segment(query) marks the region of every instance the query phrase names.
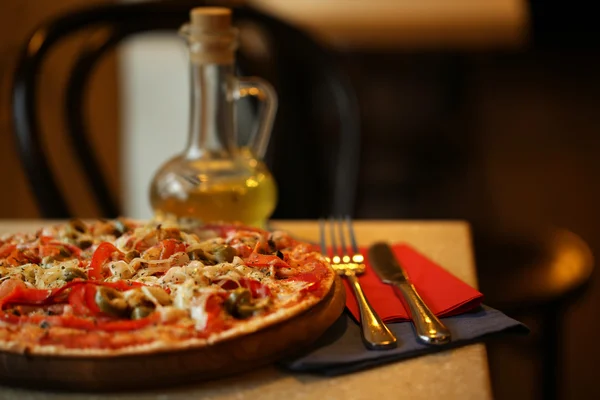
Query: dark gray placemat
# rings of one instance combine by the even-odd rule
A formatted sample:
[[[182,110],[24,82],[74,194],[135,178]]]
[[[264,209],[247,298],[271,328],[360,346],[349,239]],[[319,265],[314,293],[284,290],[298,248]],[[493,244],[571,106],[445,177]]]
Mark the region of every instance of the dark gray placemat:
[[[317,373],[327,375],[337,375],[356,371],[395,361],[453,348],[480,341],[493,335],[512,333],[521,334],[526,334],[530,331],[525,325],[507,316],[501,312],[486,306],[482,306],[473,312],[441,319],[451,331],[452,337],[452,342],[441,347],[424,345],[417,341],[412,324],[407,322],[387,324],[398,340],[398,347],[390,350],[367,350],[362,341],[358,324],[345,312],[315,344],[312,350],[299,357],[283,361],[279,364],[288,370]]]

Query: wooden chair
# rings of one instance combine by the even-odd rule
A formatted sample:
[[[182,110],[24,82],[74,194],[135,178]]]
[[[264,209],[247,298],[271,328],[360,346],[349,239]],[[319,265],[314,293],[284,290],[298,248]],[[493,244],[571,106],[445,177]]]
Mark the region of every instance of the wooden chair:
[[[279,96],[279,109],[266,161],[279,184],[279,203],[273,218],[313,218],[333,213],[352,215],[354,209],[360,140],[358,107],[352,88],[338,68],[332,55],[302,32],[283,22],[249,7],[233,7],[234,23],[251,22],[269,35],[272,64],[267,67],[249,62],[242,48],[238,57],[239,65],[244,74],[263,76],[275,86]],[[74,34],[87,29],[106,28],[109,33],[103,40],[90,42],[81,52],[74,63],[65,91],[64,117],[71,142],[100,209],[103,217],[115,217],[122,211],[110,192],[93,147],[89,142],[88,127],[83,114],[83,101],[92,72],[102,57],[125,39],[140,33],[155,31],[175,31],[187,20],[190,8],[205,5],[224,6],[223,2],[199,1],[169,1],[101,5],[62,15],[38,27],[24,44],[14,79],[13,102],[14,129],[20,157],[41,215],[46,218],[65,218],[73,216],[48,161],[47,151],[42,142],[40,124],[37,114],[38,86],[42,65],[55,46]],[[316,98],[327,103],[327,113],[319,108]]]
[[[485,295],[486,303],[498,308],[515,317],[531,317],[538,321],[538,328],[533,331],[539,363],[541,367],[539,385],[541,399],[561,399],[564,377],[564,352],[565,313],[570,305],[578,299],[589,285],[594,268],[594,257],[587,243],[575,233],[565,229],[554,229],[544,236],[530,242],[501,240],[490,241],[484,237],[475,237],[480,285]],[[494,350],[490,351],[492,366]]]

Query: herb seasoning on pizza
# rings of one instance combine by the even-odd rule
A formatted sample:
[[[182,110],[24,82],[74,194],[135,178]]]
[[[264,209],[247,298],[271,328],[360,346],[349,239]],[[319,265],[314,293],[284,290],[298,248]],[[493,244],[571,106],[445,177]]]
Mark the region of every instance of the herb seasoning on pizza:
[[[19,353],[97,356],[144,353],[206,346],[226,339],[249,334],[294,317],[318,303],[329,293],[336,275],[326,261],[311,244],[300,242],[281,231],[270,232],[238,225],[195,225],[189,222],[142,223],[125,219],[87,223],[77,220],[29,234],[13,234],[0,238],[0,350]]]

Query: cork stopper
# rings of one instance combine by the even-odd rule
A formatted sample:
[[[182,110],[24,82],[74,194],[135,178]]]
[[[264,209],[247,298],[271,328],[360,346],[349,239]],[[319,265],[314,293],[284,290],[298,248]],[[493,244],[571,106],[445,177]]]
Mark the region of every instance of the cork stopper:
[[[190,13],[191,27],[194,32],[213,33],[226,32],[231,29],[231,10],[226,8],[218,7],[198,7],[191,10]]]
[[[232,14],[230,9],[221,7],[198,7],[190,10],[190,22],[187,26],[187,35],[188,39],[197,44],[190,53],[190,58],[193,63],[206,63],[229,64],[234,62],[234,52],[237,45],[237,30],[232,27]]]

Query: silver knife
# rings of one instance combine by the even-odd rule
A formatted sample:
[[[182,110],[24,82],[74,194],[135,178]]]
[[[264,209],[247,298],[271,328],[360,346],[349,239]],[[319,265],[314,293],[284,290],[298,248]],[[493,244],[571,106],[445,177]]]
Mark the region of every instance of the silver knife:
[[[395,286],[399,289],[402,295],[401,299],[405,307],[409,312],[411,317],[418,337],[422,342],[432,345],[441,345],[449,342],[451,338],[450,332],[447,328],[431,311],[422,299],[409,279],[406,273],[394,255],[390,247],[387,243],[379,242],[374,244],[369,248],[368,255],[370,263],[377,274],[384,283]]]

